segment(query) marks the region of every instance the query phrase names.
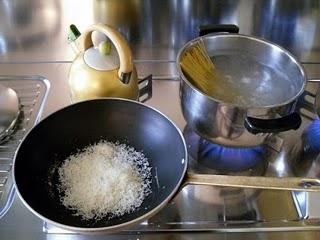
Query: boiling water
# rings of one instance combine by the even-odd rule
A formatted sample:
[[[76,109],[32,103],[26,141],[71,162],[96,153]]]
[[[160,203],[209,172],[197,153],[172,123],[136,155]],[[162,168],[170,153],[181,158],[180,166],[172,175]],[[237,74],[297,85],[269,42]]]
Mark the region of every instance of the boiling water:
[[[218,71],[225,77],[226,85],[232,87],[229,89],[236,89],[237,94],[232,103],[235,103],[239,105],[250,106],[269,106],[285,102],[297,94],[297,89],[292,82],[289,75],[284,72],[287,70],[280,70],[275,67],[270,67],[263,64],[253,57],[244,53],[234,53],[236,54],[218,55],[211,58]],[[220,100],[224,100],[223,95],[219,95]]]

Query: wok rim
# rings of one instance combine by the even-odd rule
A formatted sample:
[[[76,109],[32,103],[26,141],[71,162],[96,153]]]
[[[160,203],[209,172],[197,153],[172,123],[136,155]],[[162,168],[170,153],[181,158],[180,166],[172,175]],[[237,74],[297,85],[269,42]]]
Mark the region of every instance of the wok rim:
[[[76,103],[73,103],[58,110],[50,114],[44,118],[37,124],[30,129],[21,142],[18,147],[14,155],[13,167],[12,171],[13,181],[17,194],[24,205],[26,207],[35,215],[45,222],[53,225],[63,229],[75,232],[88,233],[111,232],[109,233],[115,232],[126,229],[133,225],[137,224],[151,217],[157,213],[175,196],[178,191],[183,185],[184,179],[186,175],[188,163],[188,156],[187,147],[182,131],[178,128],[176,124],[164,114],[155,108],[140,102],[133,100],[125,99],[121,98],[107,97],[105,98],[93,99],[81,101]],[[82,227],[77,227],[64,224],[56,222],[46,217],[39,213],[30,206],[23,197],[19,190],[18,186],[16,182],[16,175],[15,171],[16,167],[16,160],[19,153],[20,148],[23,144],[27,138],[37,127],[41,123],[52,116],[60,113],[65,111],[70,108],[76,105],[80,105],[87,102],[106,101],[110,100],[114,101],[125,102],[140,105],[154,111],[159,114],[166,119],[166,121],[174,127],[180,136],[184,147],[184,166],[183,171],[179,180],[175,187],[167,197],[159,204],[154,208],[141,216],[130,221],[115,225],[104,227],[96,227],[92,228]]]

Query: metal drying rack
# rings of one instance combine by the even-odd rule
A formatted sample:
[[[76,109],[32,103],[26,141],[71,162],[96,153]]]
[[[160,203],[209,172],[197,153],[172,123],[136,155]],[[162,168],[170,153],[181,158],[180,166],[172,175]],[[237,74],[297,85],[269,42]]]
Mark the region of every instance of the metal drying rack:
[[[19,98],[20,111],[18,119],[12,133],[5,138],[0,144],[0,219],[4,216],[12,204],[15,193],[12,175],[12,168],[15,154],[21,141],[32,127],[39,121],[42,113],[45,101],[49,91],[50,85],[49,81],[45,78],[40,76],[0,76],[0,84],[13,89],[17,94]]]

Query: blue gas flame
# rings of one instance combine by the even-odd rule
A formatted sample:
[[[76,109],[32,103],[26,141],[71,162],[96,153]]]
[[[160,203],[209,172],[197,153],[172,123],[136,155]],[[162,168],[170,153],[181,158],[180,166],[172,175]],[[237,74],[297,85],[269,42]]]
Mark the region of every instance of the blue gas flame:
[[[307,151],[314,152],[320,152],[320,119],[316,119],[306,128],[303,134],[303,139],[305,148],[308,148]]]
[[[203,139],[200,142],[198,156],[202,163],[208,166],[218,170],[239,171],[251,168],[255,166],[260,162],[264,160],[264,157],[266,153],[266,146],[262,145],[251,147],[230,147],[218,145]]]

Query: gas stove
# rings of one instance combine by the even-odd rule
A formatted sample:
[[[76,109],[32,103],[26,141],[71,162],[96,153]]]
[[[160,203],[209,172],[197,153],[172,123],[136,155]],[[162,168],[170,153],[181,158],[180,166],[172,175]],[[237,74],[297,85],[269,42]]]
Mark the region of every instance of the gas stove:
[[[249,189],[226,187],[196,186],[188,186],[183,188],[176,198],[155,216],[133,228],[122,232],[121,234],[142,234],[150,232],[202,232],[206,231],[231,232],[240,232],[245,231],[249,232],[266,231],[295,231],[299,228],[308,226],[308,194],[304,192],[263,190],[259,189]],[[214,144],[202,138],[185,124],[180,127],[186,140],[189,156],[189,170],[196,173],[217,174],[240,176],[255,176],[288,177],[295,177],[290,154],[296,143],[315,117],[312,109],[314,97],[311,93],[305,92],[309,97],[303,97],[297,108],[302,114],[303,122],[301,129],[273,136],[263,145],[247,148],[234,148]],[[44,222],[43,228],[44,232],[50,234],[75,234]],[[160,80],[155,79],[155,95],[157,99],[157,88],[169,82],[178,83],[175,79]],[[153,99],[146,103],[154,106]],[[296,223],[302,223],[299,227]]]
[[[161,233],[180,234],[226,232],[260,232],[319,230],[318,216],[314,206],[309,206],[310,194],[303,192],[263,190],[221,187],[195,186],[187,186],[158,214],[144,222],[128,230],[109,236],[115,238],[126,235],[142,238],[146,233],[153,234]],[[167,76],[154,74],[153,89],[153,97],[145,103],[158,109],[172,119],[181,130],[185,136],[189,153],[189,170],[199,173],[227,174],[238,176],[264,176],[283,177],[294,176],[290,155],[291,151],[300,139],[303,133],[316,117],[311,110],[314,98],[312,94],[307,94],[298,106],[303,116],[303,122],[299,130],[277,135],[272,138],[263,146],[254,149],[254,161],[244,161],[234,166],[224,159],[223,155],[219,154],[214,157],[220,161],[218,165],[210,162],[211,151],[220,153],[227,150],[212,144],[201,138],[189,128],[183,118],[179,104],[179,80],[169,71]],[[22,204],[19,199],[12,194],[8,204],[15,198],[14,203],[7,214],[0,219],[0,232],[9,238],[14,233],[9,229],[19,230],[23,235],[27,233],[49,239],[53,238],[57,235],[67,237],[71,235],[76,238],[77,235],[43,222],[27,210]],[[34,74],[38,72],[47,77],[52,85],[43,111],[42,118],[70,103],[66,78],[69,64],[52,63],[37,65],[30,64],[27,70],[24,65],[15,65],[16,74]],[[154,69],[166,63],[143,63],[141,67],[137,64],[138,72],[143,72],[144,68],[147,76]],[[38,104],[43,100],[47,90],[46,84],[38,79],[36,83],[42,88]],[[231,149],[230,158],[235,154],[240,157],[249,150]],[[10,71],[11,65],[0,66],[0,70],[5,73]],[[310,85],[310,93],[316,88]],[[26,79],[23,83],[28,83]]]

